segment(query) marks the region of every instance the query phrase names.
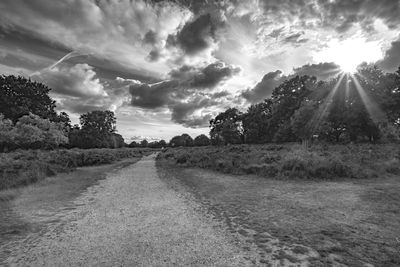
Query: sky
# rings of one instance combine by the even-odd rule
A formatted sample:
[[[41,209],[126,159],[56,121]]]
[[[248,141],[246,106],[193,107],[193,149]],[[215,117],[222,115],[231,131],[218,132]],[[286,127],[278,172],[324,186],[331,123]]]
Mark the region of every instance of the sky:
[[[273,89],[286,79],[294,75],[313,75],[322,80],[329,79],[342,71],[351,72],[362,62],[374,63],[387,72],[394,72],[400,65],[400,0],[224,0],[217,1],[205,0],[121,0],[117,1],[105,0],[1,0],[0,5],[0,75],[21,75],[46,84],[51,88],[51,97],[57,101],[57,111],[67,111],[73,123],[78,123],[80,114],[94,110],[114,110],[117,120],[117,130],[127,141],[145,139],[149,140],[168,139],[186,132],[192,136],[209,132],[208,124],[211,118],[228,107],[237,107],[243,111],[251,104],[260,102],[271,95]]]

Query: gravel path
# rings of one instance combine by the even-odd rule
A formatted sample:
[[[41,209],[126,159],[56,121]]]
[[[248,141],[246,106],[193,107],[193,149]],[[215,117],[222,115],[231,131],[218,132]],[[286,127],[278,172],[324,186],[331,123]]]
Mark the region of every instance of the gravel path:
[[[249,265],[241,251],[223,231],[210,219],[203,216],[197,212],[192,204],[167,187],[158,177],[155,165],[155,155],[153,154],[130,166],[113,173],[96,185],[91,187],[75,201],[77,208],[69,214],[69,220],[65,220],[61,226],[49,230],[46,234],[36,238],[30,237],[13,248],[13,255],[6,261],[13,266],[190,266],[244,266]]]

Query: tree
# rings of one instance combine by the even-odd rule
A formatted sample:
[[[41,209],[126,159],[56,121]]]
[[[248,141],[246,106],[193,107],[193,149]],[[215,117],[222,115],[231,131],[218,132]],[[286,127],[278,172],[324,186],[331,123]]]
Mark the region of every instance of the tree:
[[[291,128],[294,135],[302,141],[307,141],[311,139],[313,135],[317,133],[315,115],[317,111],[318,107],[318,102],[310,100],[312,101],[304,101],[298,110],[297,109],[291,119]]]
[[[210,132],[211,142],[214,144],[236,144],[243,143],[243,139],[242,114],[238,109],[234,108],[230,108],[225,111],[219,114],[216,117],[210,121],[210,128],[211,128]]]
[[[0,113],[3,114],[5,118],[10,119],[15,123],[21,117],[30,113],[35,114],[43,118],[52,120],[57,117],[55,110],[55,101],[48,96],[50,88],[41,83],[35,82],[20,76],[17,77],[12,75],[8,76],[1,75],[0,78]]]
[[[283,83],[273,90],[272,97],[271,99],[273,104],[269,128],[271,132],[275,133],[273,140],[279,142],[294,141],[295,137],[291,128],[290,120],[294,113],[300,106],[303,101],[308,98],[312,91],[314,91],[318,84],[315,77],[303,76],[297,76],[293,78],[285,81]]]
[[[64,124],[52,122],[50,120],[41,118],[38,115],[30,114],[21,117],[14,126],[11,120],[5,119],[1,114],[0,119],[0,150],[3,151],[11,150],[16,148],[31,149],[54,149],[61,145],[64,145],[68,143],[68,139],[64,130]]]
[[[114,112],[108,110],[104,111],[96,110],[98,111],[94,111],[83,114],[80,117],[80,123],[82,126],[82,130],[85,131],[92,133],[99,134],[107,134],[114,133],[116,129],[116,119],[114,113]]]
[[[133,141],[127,146],[131,148],[138,147],[141,145],[135,141]]]
[[[165,140],[160,140],[158,143],[160,148],[163,148],[167,146],[167,144]]]
[[[175,136],[169,141],[169,145],[172,147],[180,147],[185,145],[185,140],[181,137],[183,136]]]
[[[116,129],[116,119],[112,111],[93,111],[81,115],[80,118],[81,128],[77,126],[72,127],[69,134],[70,141],[71,147],[88,148],[112,148],[121,147],[125,144],[123,139],[121,135],[115,133]]]
[[[140,144],[141,147],[148,147],[148,143],[149,144],[147,140],[145,139],[141,141]]]
[[[257,104],[251,105],[243,116],[242,118],[243,124],[243,129],[246,143],[264,143],[272,141],[273,133],[270,128],[270,121],[272,114],[272,103],[271,99],[266,99],[265,101]]]
[[[181,135],[181,137],[183,141],[183,146],[188,147],[193,146],[193,140],[191,136],[185,133]]]
[[[210,140],[206,135],[202,134],[200,135],[196,137],[195,137],[194,141],[194,145],[197,146],[207,146],[211,144]]]

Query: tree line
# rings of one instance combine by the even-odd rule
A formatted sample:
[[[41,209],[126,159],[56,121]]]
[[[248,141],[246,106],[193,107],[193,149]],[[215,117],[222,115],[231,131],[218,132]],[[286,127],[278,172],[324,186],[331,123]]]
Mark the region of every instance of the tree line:
[[[121,135],[116,133],[116,119],[113,111],[91,111],[80,116],[80,125],[72,125],[68,114],[64,112],[57,113],[55,102],[49,95],[50,88],[45,85],[20,76],[17,77],[12,75],[8,76],[3,76],[0,76],[0,151],[7,151],[19,148],[26,149],[53,149],[59,147],[63,147],[70,148],[74,147],[81,148],[116,148],[125,146],[124,140]]]
[[[314,139],[322,140],[328,142],[375,142],[379,141],[392,142],[399,141],[400,137],[400,69],[394,73],[385,73],[375,66],[365,64],[354,74],[341,74],[328,81],[318,81],[315,77],[305,76],[298,76],[288,79],[274,89],[271,96],[260,103],[251,105],[246,112],[242,112],[237,108],[229,108],[215,117],[210,122],[210,136],[212,145],[237,144],[246,143],[250,144],[274,142],[294,142],[298,141],[307,142]]]

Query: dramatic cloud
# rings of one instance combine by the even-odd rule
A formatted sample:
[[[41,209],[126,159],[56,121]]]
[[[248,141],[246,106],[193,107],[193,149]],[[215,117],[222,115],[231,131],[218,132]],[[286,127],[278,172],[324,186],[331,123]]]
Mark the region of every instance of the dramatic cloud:
[[[206,14],[199,17],[195,20],[186,24],[178,33],[176,37],[170,36],[170,44],[177,44],[188,54],[194,54],[207,48],[208,48],[215,39],[217,25],[213,22],[210,14]]]
[[[336,76],[340,71],[340,70],[339,66],[334,63],[320,63],[318,64],[308,64],[301,67],[295,68],[293,69],[294,75],[295,75],[304,76],[302,75],[314,76],[319,80],[327,80]]]
[[[279,70],[276,71],[267,73],[263,78],[254,88],[250,89],[248,89],[242,93],[242,96],[247,100],[252,103],[255,103],[263,101],[263,100],[271,95],[275,87],[276,87],[283,82],[286,77],[281,74],[283,73]]]
[[[386,52],[383,60],[379,61],[378,64],[380,66],[385,70],[390,72],[393,71],[398,70],[396,69],[400,67],[400,39],[396,41],[391,43],[391,46]]]
[[[212,89],[220,83],[238,73],[240,69],[235,67],[226,65],[221,62],[216,62],[208,65],[203,68],[199,68],[185,65],[178,69],[171,70],[170,75],[171,80],[161,82],[153,84],[139,83],[132,84],[129,88],[131,96],[131,105],[148,109],[155,109],[165,107],[169,108],[172,112],[171,119],[175,122],[182,124],[189,127],[196,127],[208,123],[208,119],[199,119],[203,116],[209,119],[210,113],[199,116],[193,115],[198,111],[207,107],[214,106],[221,103],[220,99],[230,94],[226,91],[218,92],[211,92],[210,89]]]
[[[52,93],[58,94],[66,96],[81,97],[106,96],[108,95],[104,90],[104,88],[99,79],[95,77],[96,73],[94,72],[92,67],[86,64],[77,64],[72,67],[64,66],[58,66],[50,69],[46,69],[40,73],[31,77],[36,80],[44,83],[53,89]]]
[[[29,1],[21,0],[2,0],[0,4],[0,71],[5,74],[21,74],[42,81],[51,87],[59,109],[80,113],[95,109],[114,109],[126,132],[133,131],[131,124],[137,125],[138,129],[146,132],[152,127],[152,134],[158,133],[159,129],[169,133],[180,131],[186,127],[206,126],[210,117],[228,106],[238,105],[243,108],[250,103],[256,103],[270,96],[274,88],[293,75],[312,75],[321,80],[329,79],[336,74],[338,66],[345,67],[339,60],[347,61],[347,55],[355,61],[355,54],[367,55],[365,45],[370,43],[380,54],[369,63],[378,60],[377,64],[387,71],[396,70],[399,64],[400,1],[396,0],[251,0],[244,1],[232,0],[213,1],[205,0],[74,0],[64,1],[42,0]],[[357,54],[336,44],[355,42],[353,41],[362,40],[356,44]],[[330,58],[320,58],[315,55],[330,55]],[[151,117],[152,125],[143,125]],[[135,135],[146,135],[137,131]]]

